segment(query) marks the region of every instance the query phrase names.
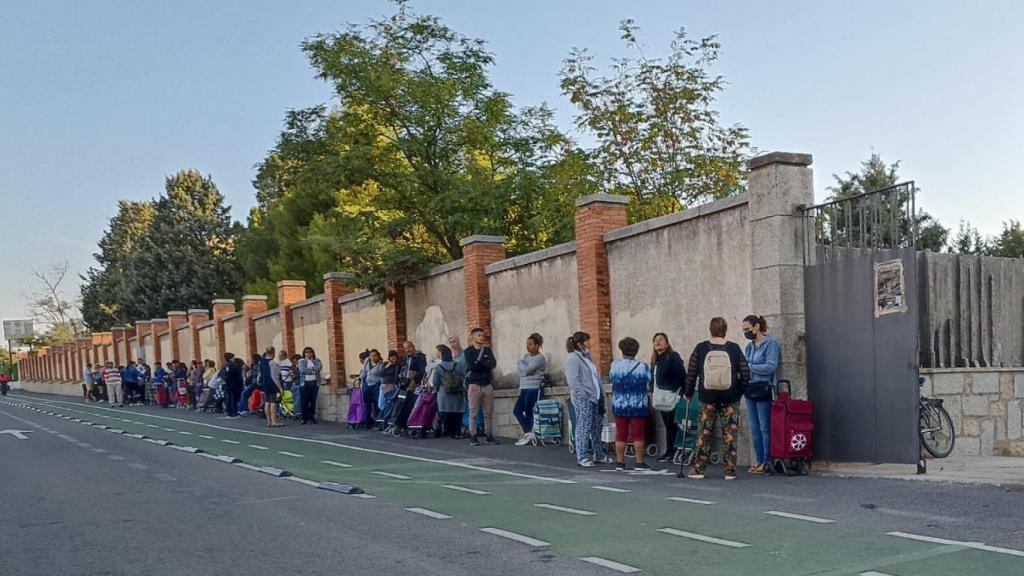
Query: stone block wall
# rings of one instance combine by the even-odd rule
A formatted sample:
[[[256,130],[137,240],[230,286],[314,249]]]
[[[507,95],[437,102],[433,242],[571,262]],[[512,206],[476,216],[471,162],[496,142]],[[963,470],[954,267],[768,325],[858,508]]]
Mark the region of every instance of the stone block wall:
[[[921,393],[942,399],[945,408],[953,419],[957,434],[954,455],[969,456],[990,456],[995,455],[1024,456],[1024,430],[1021,425],[1024,420],[1024,368],[980,368],[976,369],[922,369],[922,376],[926,379]]]

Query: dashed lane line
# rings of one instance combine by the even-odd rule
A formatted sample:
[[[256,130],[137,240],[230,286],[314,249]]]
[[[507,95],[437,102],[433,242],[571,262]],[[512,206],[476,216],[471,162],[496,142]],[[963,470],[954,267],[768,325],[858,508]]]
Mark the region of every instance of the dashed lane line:
[[[157,479],[168,482],[176,482],[178,479],[175,477],[165,473],[156,473],[152,476]]]
[[[240,444],[240,442],[228,439],[222,439],[222,443],[223,442],[231,444]]]
[[[887,535],[924,542],[961,547],[1003,554],[1020,557],[1024,557],[1024,551],[1020,550],[993,546],[980,542],[966,542],[901,532],[888,532]]]
[[[160,428],[159,426],[152,424],[146,424],[147,427],[153,428],[155,429]]]
[[[382,471],[371,471],[372,474],[399,480],[408,480],[412,478],[405,475],[398,474]]]
[[[437,519],[450,519],[452,516],[438,512],[427,509],[416,507],[409,508],[405,508],[405,510],[413,513],[425,516],[430,518]]]
[[[102,454],[108,452],[104,449],[100,448],[93,448],[92,451],[99,454]]]
[[[268,450],[268,448],[260,445],[251,444],[247,445],[251,448],[259,450]]]
[[[291,457],[299,458],[303,458],[306,457],[302,454],[294,453],[295,452],[282,451],[278,451],[279,454]]]
[[[178,431],[179,434],[186,435],[192,435],[192,433],[187,431]]]
[[[723,539],[685,531],[669,528],[662,528],[657,530],[658,532],[702,542],[724,546],[732,548],[748,548],[750,544]]]
[[[641,572],[641,569],[614,561],[598,557],[583,557],[580,560],[619,572],[628,574]]]
[[[716,503],[713,501],[705,500],[688,498],[684,497],[668,497],[667,500],[678,502],[695,504],[700,505],[713,505]]]
[[[868,572],[864,572],[860,573],[860,576],[892,576],[892,575],[885,573],[874,571],[866,571]]]
[[[349,464],[347,464],[329,460],[322,460],[321,463],[332,466],[343,468],[350,468],[353,467]]]
[[[490,495],[490,492],[465,487],[457,485],[446,484],[441,487],[448,489],[476,495]]]
[[[835,520],[817,517],[778,511],[765,511],[764,514],[783,518],[810,522],[820,524],[831,524],[835,523]]]
[[[118,455],[117,455],[112,454],[107,457],[111,459],[111,460],[120,461],[126,460],[125,459],[125,457]]]
[[[205,439],[215,439],[213,436],[205,435],[200,434],[199,437]]]
[[[605,486],[592,486],[593,489],[607,492],[618,493],[630,493],[631,491],[627,489],[618,488]]]
[[[128,467],[138,470],[147,470],[148,468],[146,465],[139,463],[132,462],[127,464]]]
[[[540,508],[560,512],[583,516],[596,516],[595,512],[585,510],[566,507],[544,503],[538,503],[533,506]]]
[[[550,546],[550,543],[524,535],[497,528],[489,527],[479,529],[480,531],[505,538],[528,545],[532,547],[545,547]]]

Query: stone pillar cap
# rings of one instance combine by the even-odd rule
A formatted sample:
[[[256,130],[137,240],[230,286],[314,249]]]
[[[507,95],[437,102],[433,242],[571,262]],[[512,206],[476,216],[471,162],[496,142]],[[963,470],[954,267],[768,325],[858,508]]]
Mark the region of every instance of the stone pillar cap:
[[[171,311],[167,312],[168,317],[175,316],[183,316],[187,315],[187,312],[183,311]]]
[[[801,166],[808,166],[812,164],[812,155],[804,153],[778,152],[770,152],[750,159],[747,163],[747,169],[754,170],[772,164],[783,164]]]
[[[112,327],[111,330],[111,332],[122,332],[126,330],[125,328],[121,327]]]
[[[472,235],[461,240],[461,245],[466,246],[477,243],[486,244],[504,244],[506,240],[505,236],[482,235]]]
[[[345,272],[328,272],[323,275],[323,280],[335,280],[350,281],[354,279],[354,274]]]
[[[166,318],[161,318],[163,319],[156,318],[158,319],[151,319],[150,321],[151,323],[156,324],[160,323],[164,324],[168,323],[168,319]]]
[[[220,304],[229,304],[234,305],[235,301],[232,299],[214,299],[211,303],[215,305]]]
[[[602,204],[627,205],[630,201],[629,197],[620,195],[600,194],[592,194],[577,198],[574,205],[578,208],[597,203]]]
[[[279,288],[286,287],[306,287],[306,281],[302,280],[282,280],[277,282],[276,286]]]
[[[268,297],[265,295],[245,295],[241,298],[243,302],[248,301],[268,301]]]
[[[209,314],[208,310],[204,309],[200,309],[196,308],[197,309],[189,309],[188,312],[189,315],[204,314]]]

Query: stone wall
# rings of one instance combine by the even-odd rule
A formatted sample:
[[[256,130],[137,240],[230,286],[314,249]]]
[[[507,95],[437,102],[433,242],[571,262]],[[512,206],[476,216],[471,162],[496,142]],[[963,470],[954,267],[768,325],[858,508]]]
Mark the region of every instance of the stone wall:
[[[324,313],[323,298],[312,298],[308,304],[293,307],[292,312],[294,327],[295,350],[289,350],[289,354],[300,354],[306,346],[313,348],[315,353],[323,359],[328,354],[327,333],[327,327]],[[329,363],[325,363],[325,376],[330,376]]]
[[[450,336],[457,336],[465,343],[465,334],[467,330],[466,309],[462,260],[458,260],[449,264],[435,268],[424,278],[405,287],[405,306],[408,338],[430,358],[433,358],[433,347],[446,342]]]
[[[343,334],[346,371],[350,374],[358,372],[360,365],[358,357],[359,353],[367,349],[378,349],[385,358],[387,354],[387,344],[386,315],[385,306],[378,299],[368,292],[359,292],[343,297],[341,305],[343,324]],[[348,382],[348,375],[344,375],[341,381]]]
[[[192,334],[188,326],[186,326],[176,330],[175,335],[179,352],[179,356],[178,360],[189,365],[190,365],[193,360],[193,353],[191,336]]]
[[[248,365],[251,359],[246,355],[246,341],[245,320],[240,312],[224,318],[223,324],[225,348],[225,352],[231,353],[240,358]]]
[[[222,358],[218,358],[217,349],[217,344],[216,329],[212,322],[199,328],[198,333],[202,360],[213,360],[218,366],[222,363]]]
[[[270,345],[277,350],[282,350],[282,337],[280,317],[279,313],[276,309],[256,316],[254,320],[254,325],[256,336],[256,347],[260,354]]]
[[[1024,431],[1021,426],[1024,415],[1024,368],[1012,368],[1006,369],[990,368],[986,369],[921,369],[925,382],[922,390],[923,394],[940,398],[953,420],[957,435],[954,455],[972,456],[1009,455],[1024,456]]]

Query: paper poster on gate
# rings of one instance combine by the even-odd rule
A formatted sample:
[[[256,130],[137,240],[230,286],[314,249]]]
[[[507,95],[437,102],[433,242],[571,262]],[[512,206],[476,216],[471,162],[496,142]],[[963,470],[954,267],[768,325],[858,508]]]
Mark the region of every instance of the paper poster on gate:
[[[898,259],[875,264],[874,276],[875,294],[875,317],[897,313],[904,313],[908,311],[905,289],[903,261]]]

